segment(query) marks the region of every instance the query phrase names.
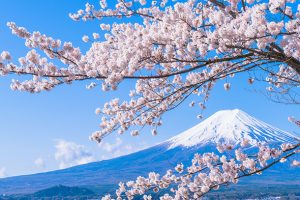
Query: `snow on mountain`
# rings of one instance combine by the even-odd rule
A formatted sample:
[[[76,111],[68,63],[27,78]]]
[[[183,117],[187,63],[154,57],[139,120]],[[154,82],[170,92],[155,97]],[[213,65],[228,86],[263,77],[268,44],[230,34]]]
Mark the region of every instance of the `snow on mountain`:
[[[169,150],[178,146],[190,147],[197,145],[203,146],[209,143],[227,142],[228,143],[235,144],[239,142],[244,138],[249,139],[251,144],[255,144],[257,141],[262,142],[286,142],[293,141],[296,136],[291,135],[291,134],[274,127],[253,117],[242,111],[238,109],[232,110],[222,110],[217,112],[202,122],[195,126],[172,138],[166,141],[169,145]]]

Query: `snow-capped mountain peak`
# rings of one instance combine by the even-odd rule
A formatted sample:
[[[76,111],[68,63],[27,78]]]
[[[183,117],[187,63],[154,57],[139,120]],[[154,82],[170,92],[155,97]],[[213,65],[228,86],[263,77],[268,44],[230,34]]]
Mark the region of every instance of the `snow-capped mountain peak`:
[[[178,146],[182,146],[189,147],[197,145],[204,145],[210,143],[227,142],[233,144],[240,142],[244,138],[248,138],[253,145],[256,141],[265,142],[285,142],[292,141],[296,137],[291,134],[274,127],[257,119],[238,109],[232,110],[222,110],[217,112],[202,122],[195,126],[172,138],[165,142],[169,144],[169,149],[174,148]]]

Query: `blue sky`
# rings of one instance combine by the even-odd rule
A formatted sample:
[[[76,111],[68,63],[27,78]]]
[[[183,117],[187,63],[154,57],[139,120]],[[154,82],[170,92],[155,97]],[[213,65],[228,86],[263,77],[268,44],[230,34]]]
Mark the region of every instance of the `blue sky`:
[[[122,136],[114,134],[107,138],[102,146],[88,140],[90,133],[96,130],[100,119],[94,114],[95,108],[102,106],[105,101],[117,96],[126,98],[129,89],[134,83],[129,81],[122,84],[119,91],[110,93],[104,93],[98,88],[86,91],[85,87],[89,82],[76,83],[59,87],[50,92],[43,92],[39,94],[33,94],[11,91],[9,85],[13,76],[0,77],[0,176],[11,176],[46,171],[81,163],[82,157],[88,161],[106,159],[120,154],[138,150],[165,140],[200,122],[196,117],[200,110],[187,107],[188,101],[178,109],[164,116],[164,125],[159,130],[159,135],[154,138],[146,128],[140,137],[131,137],[129,133]],[[24,41],[12,35],[6,26],[6,22],[13,21],[31,31],[37,30],[55,38],[59,38],[64,41],[71,41],[77,46],[81,47],[83,51],[88,49],[88,44],[83,43],[81,39],[83,35],[95,32],[101,33],[99,26],[101,22],[97,21],[84,23],[72,21],[68,16],[68,12],[74,12],[84,7],[85,1],[50,0],[28,0],[24,1],[16,0],[5,1],[0,0],[1,9],[0,16],[0,51],[7,50],[11,52],[14,59],[26,54],[27,48],[23,46]],[[218,110],[239,108],[253,116],[287,131],[299,132],[295,126],[287,121],[288,116],[300,117],[298,106],[273,103],[262,94],[265,85],[257,83],[249,87],[246,77],[238,76],[228,81],[232,84],[232,89],[228,92],[224,91],[222,83],[217,85],[211,96],[204,114],[206,118]],[[62,151],[71,154],[71,158],[61,154]],[[90,2],[97,4],[97,0]]]

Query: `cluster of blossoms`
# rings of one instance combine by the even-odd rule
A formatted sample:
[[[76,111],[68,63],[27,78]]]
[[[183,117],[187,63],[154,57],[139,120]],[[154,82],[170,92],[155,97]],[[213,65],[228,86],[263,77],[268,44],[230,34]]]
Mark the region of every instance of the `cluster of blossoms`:
[[[134,197],[142,197],[146,200],[150,200],[153,199],[151,193],[160,193],[160,200],[199,199],[212,190],[217,190],[223,185],[234,184],[238,182],[240,178],[257,174],[261,174],[265,170],[277,163],[281,163],[286,162],[287,158],[300,152],[300,144],[282,144],[280,148],[272,148],[268,145],[259,143],[255,146],[249,146],[247,141],[243,141],[239,147],[234,149],[228,150],[227,154],[222,154],[218,155],[214,153],[195,154],[191,165],[185,168],[182,163],[177,165],[174,170],[167,170],[166,174],[162,176],[160,174],[153,172],[149,173],[148,177],[143,177],[139,176],[135,181],[129,181],[126,183],[120,183],[115,195],[107,195],[102,198],[102,200],[123,199],[134,199]],[[292,166],[300,166],[299,161],[292,161]],[[218,146],[225,146],[221,149],[226,149],[232,145],[221,144]],[[232,156],[228,156],[231,153],[235,154]]]
[[[11,29],[13,34],[15,34],[25,39],[25,44],[27,47],[32,49],[27,53],[25,57],[18,58],[19,66],[11,62],[12,58],[8,52],[3,52],[1,57],[0,72],[1,75],[6,75],[10,73],[21,74],[29,74],[33,76],[32,80],[28,80],[21,82],[17,80],[13,80],[11,86],[12,90],[26,91],[36,93],[45,90],[49,90],[58,85],[64,83],[69,83],[80,78],[82,76],[76,76],[75,73],[82,57],[82,55],[79,48],[73,47],[72,43],[68,42],[61,44],[61,40],[57,40],[37,32],[29,33],[25,28],[19,27],[14,23],[11,22],[7,24]],[[60,68],[52,62],[49,62],[48,59],[53,59],[55,58],[59,59],[64,64],[68,66],[67,68]],[[42,56],[35,50],[37,49],[43,51],[48,58]]]
[[[296,7],[295,0],[229,0],[221,2],[214,0],[203,1],[197,0],[188,0],[184,2],[133,0],[119,0],[114,6],[109,4],[104,0],[100,0],[100,7],[87,3],[85,8],[70,16],[74,21],[99,20],[109,17],[121,18],[126,17],[136,17],[138,23],[128,23],[100,24],[100,29],[106,33],[101,41],[97,32],[92,34],[93,41],[87,34],[82,38],[84,42],[90,42],[91,48],[84,54],[69,42],[62,42],[37,32],[30,33],[24,27],[19,27],[14,23],[7,23],[13,34],[25,39],[25,44],[30,50],[25,57],[19,58],[19,64],[14,64],[9,52],[2,52],[0,62],[0,75],[12,74],[31,74],[33,79],[23,81],[13,80],[11,88],[15,90],[38,92],[51,89],[61,84],[82,80],[90,80],[94,81],[86,87],[90,89],[101,84],[103,91],[116,90],[121,82],[127,79],[135,80],[135,87],[129,92],[130,100],[126,101],[114,99],[106,103],[102,109],[97,109],[96,113],[102,115],[100,128],[90,138],[100,142],[104,136],[116,130],[121,134],[130,129],[133,136],[138,135],[140,127],[151,126],[153,135],[157,134],[157,127],[162,124],[162,117],[164,113],[177,107],[191,95],[199,96],[197,103],[201,109],[205,109],[205,104],[211,91],[218,80],[227,79],[223,89],[228,90],[232,87],[227,78],[246,71],[250,74],[248,81],[251,85],[258,70],[265,77],[265,81],[269,83],[268,91],[286,93],[300,85],[300,6]],[[49,61],[55,59],[63,64],[59,65]]]

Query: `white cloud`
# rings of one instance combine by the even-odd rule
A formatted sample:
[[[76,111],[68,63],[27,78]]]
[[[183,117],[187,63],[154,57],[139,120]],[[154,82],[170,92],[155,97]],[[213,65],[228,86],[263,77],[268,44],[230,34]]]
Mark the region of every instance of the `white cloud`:
[[[145,145],[145,144],[140,143],[139,145],[135,145],[135,146],[130,144],[126,145],[122,145],[123,143],[123,142],[118,136],[115,141],[116,142],[111,143],[102,141],[99,145],[99,146],[105,153],[105,155],[103,155],[102,154],[101,159],[108,159],[115,158],[120,156],[129,154],[143,149],[145,148],[140,145],[146,146]]]
[[[131,145],[127,145],[123,147],[118,149],[114,152],[113,153],[113,157],[118,157],[120,156],[129,154],[137,151],[141,149],[139,147],[135,147]]]
[[[42,169],[45,168],[45,162],[43,158],[40,157],[38,158],[34,161],[34,163],[36,166],[37,167]]]
[[[7,176],[6,169],[5,167],[0,167],[0,178],[5,178]]]
[[[112,158],[118,157],[121,156],[130,154],[141,150],[145,149],[144,147],[140,146],[134,146],[129,144],[125,146],[122,146],[124,147],[118,149],[114,152],[113,153]]]
[[[55,158],[59,163],[59,168],[61,169],[69,167],[76,165],[85,164],[91,162],[95,160],[91,152],[90,152],[82,145],[77,144],[73,142],[61,140],[58,140],[56,146],[55,145],[56,150],[55,154]]]
[[[110,153],[114,151],[122,144],[122,140],[118,137],[117,137],[115,142],[114,143],[110,143],[102,141],[99,145],[100,148],[109,153]]]

